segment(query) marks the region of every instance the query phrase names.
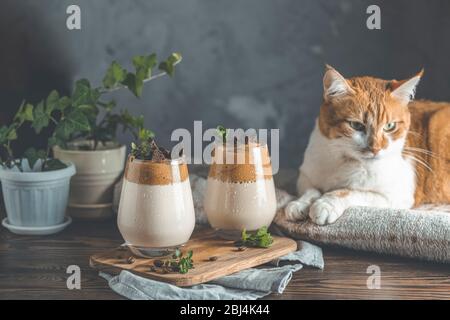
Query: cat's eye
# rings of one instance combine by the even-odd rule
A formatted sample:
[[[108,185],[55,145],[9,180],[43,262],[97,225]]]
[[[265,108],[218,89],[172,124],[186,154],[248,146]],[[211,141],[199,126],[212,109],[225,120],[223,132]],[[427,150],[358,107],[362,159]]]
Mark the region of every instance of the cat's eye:
[[[391,123],[387,123],[383,128],[384,131],[387,132],[391,132],[395,130],[397,125],[396,122],[389,122]]]
[[[349,121],[349,123],[350,127],[357,131],[364,131],[365,129],[365,125],[363,123],[355,121]]]

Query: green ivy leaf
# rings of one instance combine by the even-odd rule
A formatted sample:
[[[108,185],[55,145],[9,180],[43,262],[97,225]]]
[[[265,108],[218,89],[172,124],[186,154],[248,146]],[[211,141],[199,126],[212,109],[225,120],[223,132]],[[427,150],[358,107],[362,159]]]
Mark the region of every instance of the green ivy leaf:
[[[48,139],[48,145],[51,149],[54,146],[64,146],[65,144],[64,140],[58,137],[54,136],[53,136]]]
[[[78,109],[88,118],[90,125],[94,126],[96,122],[97,116],[99,112],[99,111],[96,105],[80,105],[82,106],[78,106]]]
[[[11,127],[6,126],[2,126],[0,129],[0,145],[3,145],[8,143],[8,141],[15,140],[17,139],[17,132],[15,128],[16,127],[11,126]]]
[[[67,168],[67,165],[58,159],[48,159],[50,160],[46,161],[42,171],[49,171],[58,170],[62,169]]]
[[[17,132],[15,128],[10,128],[10,129],[7,135],[7,140],[16,140],[18,136],[17,137]]]
[[[3,127],[0,127],[0,145],[2,145],[6,143],[7,143],[8,138],[7,140],[7,138],[9,127],[5,126],[1,126]]]
[[[27,160],[29,164],[30,168],[33,168],[38,159],[36,152],[36,149],[32,148],[28,148],[24,153],[24,156]]]
[[[81,133],[89,131],[91,129],[88,118],[86,116],[80,109],[74,109],[68,113],[61,122],[59,122],[55,130],[55,135],[59,138],[64,140],[69,139],[72,134],[77,133]]]
[[[89,104],[91,101],[91,86],[88,80],[86,79],[82,79],[75,82],[75,88],[72,94],[72,103],[74,106],[78,106],[84,104]]]
[[[136,75],[132,73],[128,73],[124,81],[123,80],[123,85],[127,86],[130,91],[137,97],[141,97],[142,93],[143,85],[143,78],[140,78],[136,76]]]
[[[38,103],[38,105],[34,108],[33,113],[33,115],[34,119],[32,123],[32,126],[38,134],[39,134],[44,127],[48,126],[49,122],[49,115],[45,112],[44,107],[44,102],[42,101]]]
[[[22,114],[25,121],[32,121],[34,120],[33,111],[33,105],[32,105],[28,103],[25,106],[24,110]]]
[[[180,53],[172,53],[166,60],[161,62],[159,65],[159,69],[166,72],[169,76],[173,76],[175,71],[175,64],[181,60],[183,58],[182,57]]]
[[[143,128],[142,127],[139,131],[139,136],[138,134],[139,140],[143,141],[147,141],[153,138],[155,135],[151,130]]]
[[[64,96],[60,98],[57,105],[56,104],[56,109],[61,110],[61,111],[65,109],[71,105],[71,99],[69,97],[65,96]]]
[[[269,232],[267,227],[262,227],[254,234],[248,234],[245,229],[242,231],[241,240],[237,241],[236,244],[239,245],[243,245],[251,247],[256,247],[267,248],[271,246],[273,242],[273,238]]]
[[[101,93],[99,89],[100,88],[94,88],[96,89],[91,89],[90,96],[90,104],[97,104],[99,97],[100,99]]]
[[[19,126],[24,122],[27,121],[33,121],[34,118],[33,113],[33,105],[32,105],[28,103],[22,103],[14,118],[14,120],[18,122]]]
[[[29,148],[24,152],[24,156],[27,160],[31,169],[35,166],[36,162],[40,159],[45,160],[47,154],[45,150],[37,150],[34,148]]]
[[[59,102],[59,95],[57,91],[56,90],[52,90],[54,91],[51,91],[46,100],[46,113],[50,116],[53,111],[57,106]]]
[[[111,88],[115,87],[118,83],[120,83],[125,80],[127,72],[126,71],[120,64],[115,61],[113,61],[107,71],[105,76],[103,80],[103,84],[105,88]]]
[[[122,125],[124,130],[129,129],[136,129],[141,130],[144,126],[144,118],[142,115],[138,116],[132,116],[125,108],[120,115],[119,121]]]
[[[65,116],[65,120],[70,122],[74,128],[75,131],[81,131],[79,132],[89,131],[90,127],[89,122],[85,114],[79,109],[75,109],[67,115]]]
[[[151,77],[152,71],[152,69],[156,66],[157,62],[156,54],[152,54],[148,56],[135,56],[133,59],[133,64],[135,68],[136,72],[136,77],[143,80]]]

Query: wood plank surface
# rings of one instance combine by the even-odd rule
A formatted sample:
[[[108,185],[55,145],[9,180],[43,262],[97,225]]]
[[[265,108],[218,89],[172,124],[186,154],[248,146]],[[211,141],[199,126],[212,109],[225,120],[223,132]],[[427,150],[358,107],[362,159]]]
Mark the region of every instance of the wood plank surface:
[[[114,219],[97,225],[91,223],[75,222],[63,233],[47,237],[28,237],[11,234],[5,228],[0,229],[0,299],[124,299],[109,288],[106,281],[98,276],[98,272],[89,266],[90,256],[120,245],[123,241],[118,231]],[[296,273],[282,295],[276,294],[269,295],[266,299],[450,299],[450,269],[448,265],[438,264],[388,256],[379,255],[336,248],[324,247],[325,270],[307,267]],[[81,270],[81,290],[69,290],[65,284],[69,276],[65,271],[69,265],[78,265]],[[381,273],[381,289],[368,289],[366,282],[368,277],[367,268],[372,265],[380,266]]]
[[[127,270],[144,277],[173,284],[179,286],[191,286],[197,284],[203,283],[246,269],[261,265],[294,251],[298,248],[294,240],[287,238],[274,236],[274,243],[268,248],[247,248],[241,252],[235,245],[233,241],[218,238],[210,228],[202,228],[194,233],[192,237],[181,250],[183,253],[193,250],[193,256],[194,268],[184,275],[176,272],[164,273],[152,271],[150,269],[155,259],[148,259],[136,257],[126,248],[117,248],[104,253],[92,255],[90,259],[90,266],[98,270],[101,270],[116,274],[123,270]],[[130,257],[134,258],[132,263],[127,263]],[[216,257],[215,261],[210,260],[211,257]],[[156,258],[160,260],[165,258]]]

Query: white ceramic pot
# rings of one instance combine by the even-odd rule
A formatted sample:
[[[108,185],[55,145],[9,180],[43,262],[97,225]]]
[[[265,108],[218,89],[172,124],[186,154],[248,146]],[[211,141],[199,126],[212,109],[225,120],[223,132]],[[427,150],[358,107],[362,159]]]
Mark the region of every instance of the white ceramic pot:
[[[20,234],[39,234],[41,235],[54,233],[61,230],[70,223],[70,219],[65,217],[69,191],[70,179],[75,173],[75,166],[69,162],[67,168],[51,171],[44,172],[31,170],[28,166],[25,160],[22,164],[24,172],[20,172],[17,168],[9,169],[0,167],[0,177],[2,184],[3,195],[7,216],[1,223],[12,232]]]
[[[70,149],[63,149],[57,146],[53,149],[55,157],[63,161],[69,161],[75,164],[77,172],[72,179],[71,184],[68,211],[71,217],[86,219],[106,219],[113,215],[112,207],[114,184],[121,178],[125,164],[126,148],[124,145],[118,145],[111,142],[104,145],[100,145],[97,150],[79,150],[80,146],[85,146],[93,142],[87,141],[80,141],[69,144]]]

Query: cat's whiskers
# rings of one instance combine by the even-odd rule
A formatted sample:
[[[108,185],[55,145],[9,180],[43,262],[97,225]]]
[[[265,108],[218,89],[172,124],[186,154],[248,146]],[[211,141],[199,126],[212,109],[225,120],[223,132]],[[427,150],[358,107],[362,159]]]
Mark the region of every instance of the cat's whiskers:
[[[410,159],[421,165],[425,168],[429,170],[431,172],[433,172],[432,168],[426,163],[424,159],[418,159],[414,154],[403,151],[405,152],[402,153]]]
[[[430,156],[436,159],[439,159],[439,155],[435,153],[425,149],[412,147],[405,146],[404,149],[404,150],[414,152],[422,153]]]

